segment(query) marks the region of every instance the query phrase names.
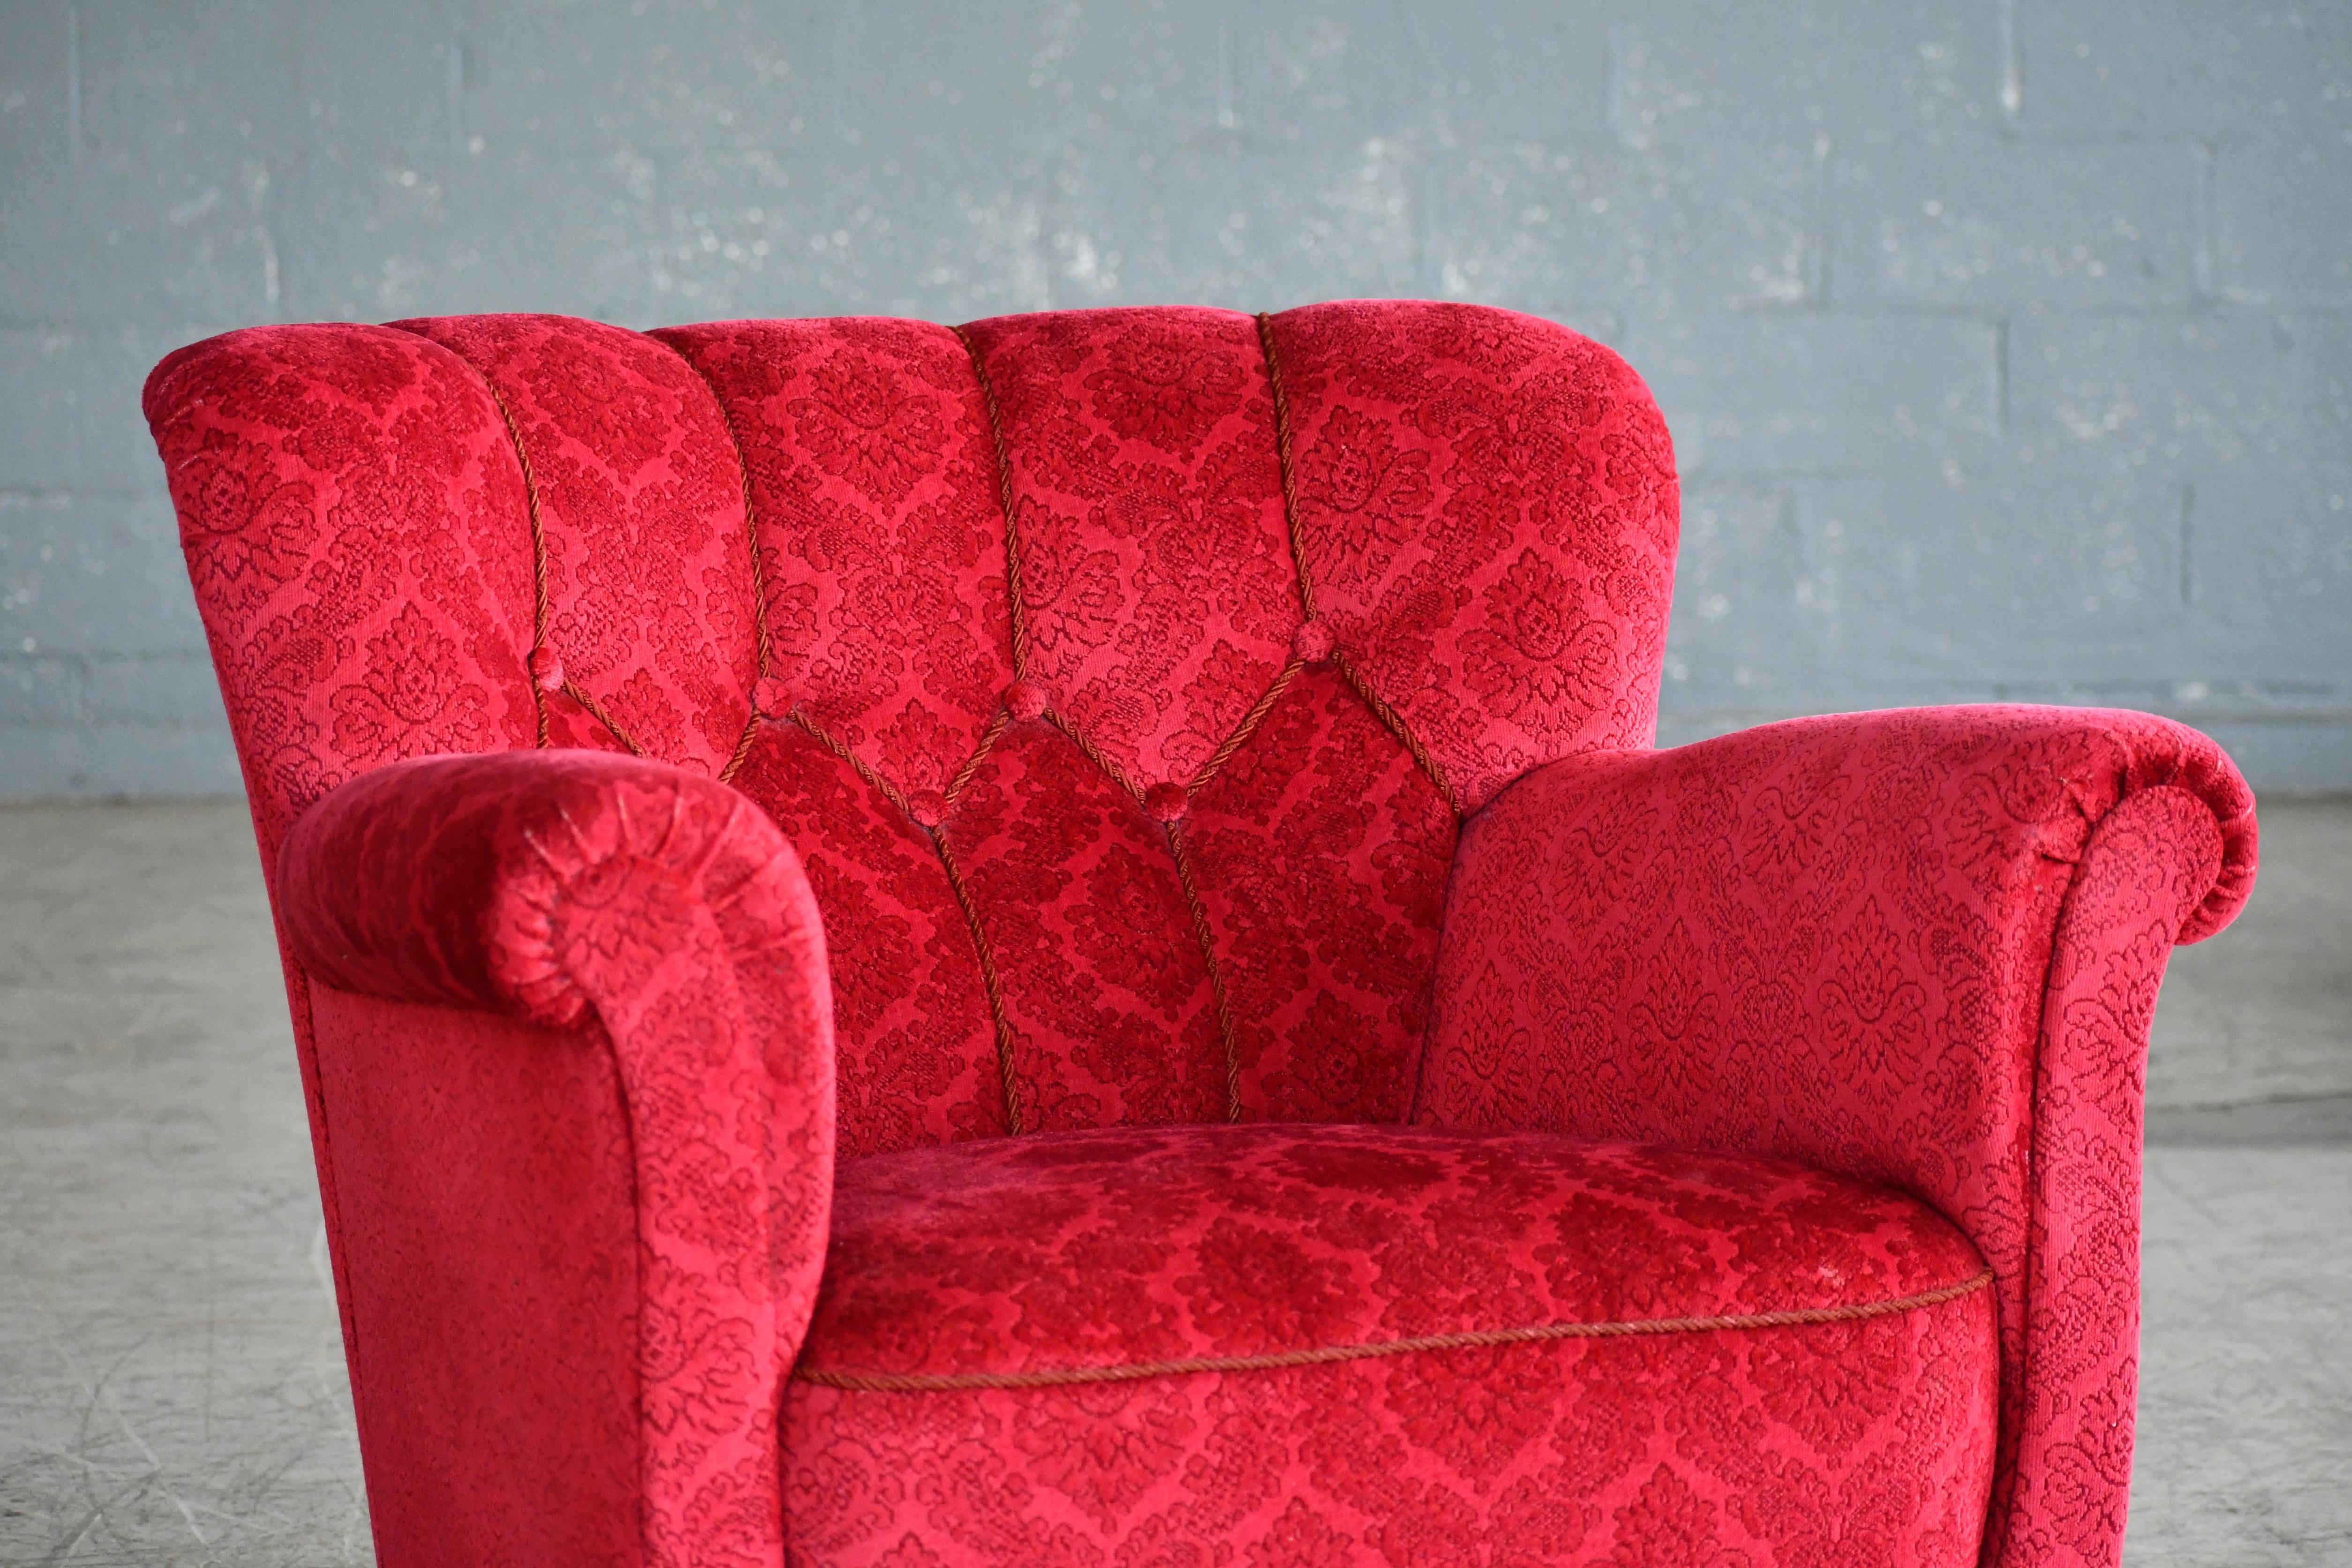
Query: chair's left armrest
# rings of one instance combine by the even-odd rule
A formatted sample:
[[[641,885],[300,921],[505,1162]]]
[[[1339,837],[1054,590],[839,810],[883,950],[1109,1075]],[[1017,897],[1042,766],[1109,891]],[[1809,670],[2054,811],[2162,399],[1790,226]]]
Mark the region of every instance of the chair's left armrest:
[[[1843,715],[1779,723],[1665,752],[1575,756],[1535,772],[1508,788],[1466,826],[1451,884],[1418,1116],[1443,1124],[1517,1126],[1787,1158],[1912,1190],[1959,1223],[1996,1270],[2003,1345],[2003,1439],[1990,1524],[2011,1562],[2060,1540],[2096,1562],[2120,1541],[2130,1452],[2143,1068],[2156,993],[2171,946],[2218,931],[2243,903],[2255,869],[2253,797],[2219,747],[2195,731],[2146,713],[1981,706]]]
[[[316,802],[288,833],[278,870],[278,909],[289,951],[307,977],[323,1095],[337,1100],[331,1215],[340,1207],[342,1288],[371,1304],[352,1358],[370,1466],[379,1538],[438,1530],[439,1541],[530,1562],[564,1534],[552,1520],[452,1518],[453,1511],[497,1515],[511,1491],[562,1508],[563,1477],[517,1489],[477,1473],[531,1439],[533,1389],[569,1376],[603,1390],[591,1404],[624,1406],[617,1454],[644,1562],[691,1561],[695,1543],[724,1533],[753,1561],[781,1562],[777,1396],[814,1305],[827,1237],[835,1133],[832,1019],[822,923],[798,860],[771,819],[726,785],[664,764],[601,753],[541,751],[415,759],[360,775]],[[585,1289],[609,1302],[627,1362],[603,1360],[595,1323],[534,1320],[534,1307]],[[464,1322],[467,1302],[520,1305],[502,1325]],[[610,1166],[603,1220],[573,1182]],[[564,1453],[577,1434],[541,1433],[548,1452]],[[362,1368],[382,1368],[391,1387],[362,1387]],[[414,1325],[438,1319],[438,1347]],[[565,1255],[589,1231],[604,1243]]]

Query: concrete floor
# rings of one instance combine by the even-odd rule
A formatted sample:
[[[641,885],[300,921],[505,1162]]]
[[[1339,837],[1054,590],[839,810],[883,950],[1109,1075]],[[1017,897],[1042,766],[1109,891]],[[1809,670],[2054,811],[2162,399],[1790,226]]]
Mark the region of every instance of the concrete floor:
[[[241,807],[180,806],[0,808],[0,1563],[286,1565],[371,1561],[359,1465],[300,1097],[257,861]],[[2352,802],[2265,805],[2265,871],[2251,909],[2230,934],[2178,954],[2156,1026],[2146,1214],[2144,1377],[2128,1563],[2137,1568],[2308,1568],[2352,1563]]]

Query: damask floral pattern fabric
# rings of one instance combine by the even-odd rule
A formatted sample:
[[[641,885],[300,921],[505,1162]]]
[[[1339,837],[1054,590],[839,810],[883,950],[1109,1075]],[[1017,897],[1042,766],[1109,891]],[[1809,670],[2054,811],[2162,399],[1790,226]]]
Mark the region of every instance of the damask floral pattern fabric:
[[[646,1563],[774,1563],[781,1549],[773,1457],[775,1391],[813,1309],[828,1218],[835,1110],[823,929],[797,861],[772,823],[735,792],[675,769],[578,751],[410,760],[363,774],[305,813],[288,839],[277,886],[289,948],[318,990],[477,1010],[591,1037],[573,1046],[610,1056],[634,1160],[635,1258],[580,1258],[585,1271],[634,1270],[639,1482]],[[497,1347],[468,1372],[492,1387],[537,1359]],[[315,1016],[365,1024],[331,999]]]
[[[1474,810],[1526,769],[1581,751],[1645,747],[1653,741],[1680,501],[1666,429],[1640,379],[1615,353],[1509,312],[1399,301],[1354,301],[1289,311],[1268,319],[1268,337],[1283,378],[1297,473],[1297,506],[1318,611],[1328,616],[1341,649],[1433,755],[1465,809]]]
[[[1527,1127],[1780,1157],[1916,1192],[1961,1225],[1997,1272],[2007,1409],[1999,1498],[2020,1478],[2017,1444],[2049,1419],[2105,1457],[2075,1464],[2063,1499],[2025,1476],[2008,1563],[2062,1561],[2045,1544],[2078,1532],[2110,1557],[2121,1543],[2128,1433],[2084,1420],[2078,1395],[2111,1412],[2128,1378],[2135,1314],[2138,1078],[2156,984],[2172,942],[2226,923],[2252,880],[2252,796],[2210,740],[2147,714],[1983,707],[1792,721],[1669,752],[1563,761],[1502,795],[1465,836],[1449,911],[1423,1120],[1452,1127]],[[2137,823],[2131,852],[2085,858],[2116,817]],[[2051,1234],[2100,1244],[2067,1263],[2036,1244]],[[2064,1269],[2063,1312],[2038,1280]]]
[[[823,1295],[785,1409],[786,1491],[794,1551],[807,1563],[1973,1563],[1990,1468],[1997,1358],[1982,1262],[1958,1232],[1915,1199],[1778,1163],[1573,1142],[1542,1134],[1460,1135],[1409,1128],[1275,1126],[1104,1130],[872,1157],[842,1166]],[[1371,1352],[1433,1336],[1642,1324],[1663,1333]],[[1872,1314],[1800,1324],[1766,1316],[1842,1310]]]
[[[1211,310],[1067,312],[942,327],[888,320],[718,323],[642,335],[552,316],[254,329],[174,353],[146,396],[271,874],[368,1460],[390,1521],[462,1512],[489,1542],[516,1497],[604,1493],[563,1560],[776,1560],[774,1399],[810,1301],[830,1153],[960,1160],[974,1140],[1182,1123],[1428,1123],[1497,1137],[1519,1128],[1782,1159],[1920,1196],[1958,1224],[1996,1274],[1992,1287],[1914,1314],[1888,1377],[1965,1363],[1974,1311],[1998,1311],[1999,1450],[1967,1422],[1906,1426],[1880,1450],[1908,1482],[1844,1475],[1834,1508],[1767,1441],[1797,1420],[1763,1398],[1755,1347],[1791,1335],[1775,1367],[1859,1326],[1759,1330],[1729,1352],[1586,1341],[1448,1351],[1447,1409],[1539,1408],[1551,1426],[1506,1484],[1463,1479],[1390,1359],[1192,1379],[1174,1403],[1078,1387],[898,1394],[796,1384],[793,1409],[937,1468],[861,1503],[857,1552],[914,1563],[931,1547],[875,1531],[974,1485],[1005,1503],[948,1555],[1116,1562],[1424,1560],[1478,1541],[1576,1560],[1765,1562],[1826,1520],[1846,1532],[1786,1560],[1947,1559],[1984,1523],[1989,1562],[2113,1561],[2127,1477],[2139,1056],[2165,951],[2225,924],[2253,875],[2252,799],[2210,742],[2144,716],[2009,709],[1818,721],[1651,754],[1677,512],[1671,445],[1638,378],[1607,350],[1532,318],[1467,306],[1356,300],[1255,318]],[[639,1247],[570,1300],[604,1384],[638,1390],[633,1452],[492,1485],[450,1455],[402,1390],[438,1385],[402,1314],[550,1310],[555,1273],[406,1291],[440,1233],[520,1247],[523,1201],[458,1222],[395,1185],[424,1149],[514,1138],[527,1113],[463,1100],[502,1092],[598,1121],[555,1164],[499,1156],[584,1238],[626,1222]],[[288,829],[323,799],[317,832],[373,869],[277,875]],[[378,773],[406,757],[544,749],[530,772]],[[1199,1508],[1107,1478],[1170,1440]],[[1633,1392],[1574,1399],[1481,1402],[1528,1375]],[[510,1341],[514,1377],[478,1386],[524,1409],[551,1363]],[[402,1035],[499,1059],[457,1074],[402,1054]],[[1727,1387],[1705,1437],[1670,1391]],[[561,1040],[569,1076],[534,1077],[506,1059]],[[1554,1461],[1619,1489],[1567,1508]],[[792,1472],[812,1498],[866,1484],[815,1466]],[[392,1097],[445,1097],[438,1119],[385,1110]],[[1965,1505],[1979,1459],[1994,1466],[1990,1510]]]
[[[238,745],[266,865],[296,814],[353,773],[406,756],[532,745],[537,718],[525,661],[532,646],[533,556],[515,528],[527,510],[526,487],[495,406],[478,377],[446,352],[390,329],[355,326],[248,329],[175,352],[150,375],[146,401],[181,522],[183,544]]]
[[[477,372],[494,396],[527,476],[537,553],[537,622],[533,670],[551,744],[619,748],[717,774],[734,754],[744,734],[756,662],[755,615],[741,478],[724,422],[707,388],[672,353],[635,333],[570,318],[515,316],[432,319],[394,324],[445,345]]]
[[[1654,684],[1672,531],[1675,490],[1663,428],[1614,355],[1549,325],[1491,311],[1348,305],[1256,320],[1225,310],[1139,310],[1016,316],[952,331],[898,321],[719,323],[657,333],[711,384],[742,451],[765,607],[759,727],[732,775],[793,833],[838,937],[846,1149],[863,1152],[996,1131],[1233,1117],[1397,1120],[1410,1108],[1458,806],[1491,792],[1490,773],[1585,745],[1646,741],[1650,716],[1620,691]],[[1502,703],[1427,705],[1455,686],[1433,640],[1454,615],[1429,588],[1450,567],[1481,585],[1484,620],[1459,627]],[[1394,340],[1383,370],[1341,375],[1332,345],[1373,335]],[[1524,434],[1535,453],[1505,489],[1479,479]],[[1418,506],[1464,520],[1429,544],[1400,534]],[[1588,585],[1591,602],[1564,636],[1542,617]],[[1508,746],[1455,743],[1507,709]],[[1622,508],[1639,514],[1640,550],[1613,546]],[[1404,458],[1370,439],[1406,419]],[[1324,575],[1335,613],[1306,625]],[[1285,424],[1294,406],[1316,434],[1301,445]]]

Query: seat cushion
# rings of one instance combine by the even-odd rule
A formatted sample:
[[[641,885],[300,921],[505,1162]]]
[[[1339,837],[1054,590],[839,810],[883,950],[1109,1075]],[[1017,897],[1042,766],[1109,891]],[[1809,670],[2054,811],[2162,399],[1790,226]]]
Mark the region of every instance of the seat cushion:
[[[805,1561],[833,1563],[1973,1563],[1992,1461],[1997,1363],[1988,1270],[1956,1227],[1909,1196],[1778,1163],[1509,1134],[1385,1127],[1244,1125],[1109,1129],[908,1151],[842,1164],[824,1288],[785,1405],[789,1534]]]

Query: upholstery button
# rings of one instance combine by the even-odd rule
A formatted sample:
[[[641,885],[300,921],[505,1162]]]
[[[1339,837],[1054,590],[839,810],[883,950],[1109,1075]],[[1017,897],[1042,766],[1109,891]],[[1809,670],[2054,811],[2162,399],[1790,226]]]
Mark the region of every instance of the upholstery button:
[[[1294,634],[1293,649],[1297,658],[1307,663],[1320,662],[1329,658],[1334,648],[1334,638],[1327,622],[1318,616],[1303,622]]]
[[[1144,805],[1147,814],[1155,820],[1164,823],[1173,823],[1186,816],[1190,803],[1189,794],[1183,785],[1173,783],[1161,783],[1151,786],[1146,793]]]
[[[551,646],[542,645],[533,648],[529,655],[528,667],[534,684],[543,692],[561,691],[566,677],[560,658]]]
[[[1038,683],[1025,679],[1016,679],[1004,689],[1002,700],[1005,711],[1015,720],[1026,721],[1036,719],[1043,715],[1049,704],[1045,689]]]
[[[751,705],[756,712],[772,717],[782,717],[790,708],[790,700],[782,679],[773,675],[762,676],[755,684],[751,695]]]
[[[942,823],[949,814],[949,804],[941,791],[927,788],[911,792],[907,798],[908,813],[918,824],[927,828],[935,828]]]

